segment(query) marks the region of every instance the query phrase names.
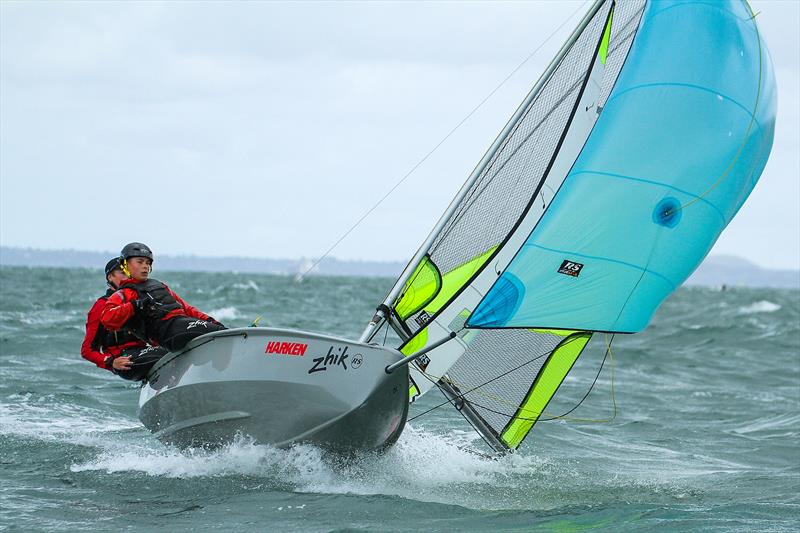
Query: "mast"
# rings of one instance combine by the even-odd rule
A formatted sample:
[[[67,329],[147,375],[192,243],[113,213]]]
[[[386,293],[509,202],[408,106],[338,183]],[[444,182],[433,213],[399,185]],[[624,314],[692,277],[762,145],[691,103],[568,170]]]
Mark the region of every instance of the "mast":
[[[465,401],[465,396],[451,381],[447,376],[444,376],[438,381],[437,386],[444,395],[447,400],[455,407],[482,438],[493,451],[499,454],[505,453],[509,451],[507,447],[503,445],[498,436],[475,410],[469,402]]]
[[[509,134],[523,116],[529,105],[539,93],[542,87],[606,0],[595,0],[593,4],[530,91],[474,169],[426,239],[412,258],[382,303],[377,307],[376,312],[359,339],[359,342],[369,342],[388,318],[390,324],[402,339],[406,340],[409,336],[392,319],[391,306],[400,296],[404,287],[419,264],[424,258],[438,235],[456,211],[464,197],[495,155]]]

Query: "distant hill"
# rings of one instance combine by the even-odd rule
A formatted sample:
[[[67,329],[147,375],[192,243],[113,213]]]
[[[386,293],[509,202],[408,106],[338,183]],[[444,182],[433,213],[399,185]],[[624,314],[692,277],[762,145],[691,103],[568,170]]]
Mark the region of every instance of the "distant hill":
[[[684,284],[691,285],[718,286],[724,285],[731,286],[738,286],[788,288],[800,289],[800,271],[784,270],[774,270],[764,269],[740,257],[724,255],[708,256],[697,270],[696,270]]]
[[[686,285],[772,287],[800,289],[800,271],[763,269],[740,257],[719,255],[708,257],[687,281]],[[170,256],[158,254],[158,269],[169,271],[225,271],[280,274],[293,276],[305,273],[313,264],[313,259],[270,259],[235,257]],[[43,250],[0,246],[0,266],[82,267],[100,269],[114,253],[71,250]],[[347,261],[327,258],[314,268],[312,274],[375,277],[397,277],[406,264],[399,262],[361,261]]]
[[[191,271],[264,273],[296,276],[307,272],[314,264],[314,260],[309,258],[293,259],[271,259],[236,257],[201,257],[189,255],[157,255],[157,269],[165,271]],[[101,269],[116,252],[99,252],[72,250],[46,250],[0,246],[0,265],[5,266],[80,267]],[[398,262],[362,261],[341,261],[334,258],[326,258],[313,268],[312,274],[375,277],[396,277],[406,264]]]

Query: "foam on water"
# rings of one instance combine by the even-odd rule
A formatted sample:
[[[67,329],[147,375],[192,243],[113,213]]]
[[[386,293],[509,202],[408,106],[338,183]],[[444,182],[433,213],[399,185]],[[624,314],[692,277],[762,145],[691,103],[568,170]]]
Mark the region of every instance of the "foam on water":
[[[229,306],[211,310],[208,313],[209,315],[220,321],[231,320],[242,317],[236,307]]]
[[[361,454],[357,460],[337,463],[335,468],[336,476],[326,479],[310,479],[303,488],[315,492],[345,492],[363,494],[390,494],[415,499],[427,499],[436,500],[436,495],[449,493],[457,484],[478,484],[502,486],[509,476],[520,468],[529,468],[539,462],[530,456],[510,455],[497,459],[483,454],[472,435],[459,431],[449,432],[445,434],[431,432],[425,429],[408,426],[398,442],[384,454],[370,453]]]
[[[410,482],[434,488],[446,483],[490,482],[497,476],[507,475],[514,469],[536,462],[530,457],[510,455],[501,460],[486,455],[465,444],[473,440],[465,431],[443,436],[409,426],[397,444],[384,453],[361,452],[356,458],[332,455],[317,447],[304,444],[285,449],[255,443],[249,437],[240,436],[233,443],[217,449],[178,449],[147,438],[139,443],[125,442],[126,452],[119,452],[121,442],[109,444],[107,440],[94,442],[101,448],[110,447],[88,463],[73,465],[73,471],[102,470],[109,472],[136,471],[155,476],[180,477],[196,477],[235,474],[261,475],[290,474],[299,489],[317,492],[348,493],[385,493],[381,481]],[[75,432],[100,429],[106,421],[96,421],[73,414],[63,423],[64,431],[49,431],[52,436],[64,436],[67,427],[81,425]],[[130,425],[120,424],[114,429],[128,429]],[[52,427],[52,422],[43,421],[42,425]],[[31,435],[37,435],[36,429],[25,432]],[[354,484],[353,475],[358,478]]]
[[[367,495],[391,495],[413,500],[462,505],[473,508],[522,507],[519,488],[508,494],[505,488],[513,486],[512,478],[520,473],[539,469],[549,462],[529,456],[511,455],[497,459],[482,454],[470,446],[473,437],[464,432],[442,435],[409,426],[397,444],[385,453],[361,453],[355,457],[344,457],[332,455],[312,445],[298,445],[288,449],[256,444],[248,437],[240,437],[231,444],[215,450],[195,449],[179,449],[158,443],[153,438],[121,442],[124,437],[96,439],[94,443],[100,450],[95,459],[70,465],[71,472],[102,472],[107,473],[134,472],[166,478],[189,478],[245,475],[262,478],[265,483],[301,493]]]
[[[768,438],[774,435],[782,436],[786,435],[791,436],[796,436],[800,431],[800,414],[794,413],[788,413],[769,417],[762,417],[754,420],[750,420],[731,431],[739,435],[746,435],[755,434],[762,438]]]
[[[176,478],[208,477],[239,474],[250,475],[263,475],[270,456],[277,454],[280,450],[265,446],[257,445],[248,439],[241,438],[229,445],[213,451],[202,449],[190,449],[182,450],[146,439],[139,443],[127,443],[123,446],[100,446],[104,448],[97,457],[85,463],[72,464],[71,468],[72,472],[103,471],[107,473],[130,472],[138,472],[153,476]]]
[[[45,326],[62,326],[77,319],[85,318],[85,315],[74,311],[48,310],[36,310],[34,311],[21,311],[3,312],[0,316],[0,321],[5,322],[12,323],[16,321],[26,326],[38,327]]]
[[[765,300],[761,300],[750,305],[741,307],[739,309],[739,314],[771,313],[780,310],[781,306],[772,302]]]
[[[57,441],[83,445],[95,446],[107,441],[107,433],[141,428],[141,424],[137,421],[118,416],[100,408],[87,407],[68,403],[63,403],[53,396],[38,397],[28,394],[13,394],[7,397],[9,403],[0,403],[0,434],[18,436],[47,441]]]
[[[232,288],[239,290],[252,290],[256,292],[260,292],[260,288],[257,283],[253,280],[248,280],[244,283],[233,283]]]

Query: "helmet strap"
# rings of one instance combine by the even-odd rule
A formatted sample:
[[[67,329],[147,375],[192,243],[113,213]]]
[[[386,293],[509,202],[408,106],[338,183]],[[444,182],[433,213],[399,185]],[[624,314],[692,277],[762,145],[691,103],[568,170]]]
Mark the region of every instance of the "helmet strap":
[[[128,277],[132,277],[130,272],[128,268],[127,259],[124,259],[121,264],[121,267],[124,274]]]

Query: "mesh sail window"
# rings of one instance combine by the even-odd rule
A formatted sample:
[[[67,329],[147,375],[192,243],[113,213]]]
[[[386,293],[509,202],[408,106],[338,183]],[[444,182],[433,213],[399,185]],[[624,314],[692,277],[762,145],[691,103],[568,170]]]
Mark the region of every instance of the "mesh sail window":
[[[613,3],[609,2],[600,8],[525,109],[521,116],[459,203],[453,214],[434,238],[426,259],[443,275],[439,295],[411,315],[406,314],[405,295],[410,291],[417,291],[428,283],[424,272],[415,272],[394,307],[408,333],[414,334],[432,317],[443,309],[491,260],[523,217],[541,187],[574,113],[589,70],[596,58],[599,43],[607,24]],[[604,76],[609,85],[616,76],[626,50],[618,50],[626,37],[629,42],[635,28],[631,20],[626,20],[627,31],[614,38],[613,31],[607,54],[610,68]],[[611,89],[603,89],[606,96]]]
[[[517,448],[545,411],[546,407],[583,350],[591,337],[591,333],[555,331],[545,333],[526,330],[485,330],[476,335],[466,355],[460,358],[450,369],[446,379],[462,396],[464,400],[491,430],[493,438],[509,449]]]
[[[458,205],[454,213],[434,239],[427,258],[442,274],[443,281],[439,294],[413,314],[399,314],[411,337],[402,348],[407,355],[442,337],[442,331],[459,331],[458,339],[431,352],[426,368],[413,367],[414,394],[440,379],[448,384],[480,422],[480,433],[498,449],[516,449],[534,425],[590,339],[591,332],[523,329],[518,330],[462,329],[481,297],[470,307],[467,293],[482,295],[489,291],[544,212],[538,204],[551,201],[579,154],[615,84],[636,35],[645,0],[617,4],[610,2],[602,4],[533,98]],[[456,354],[448,367],[431,372],[441,352]],[[505,286],[510,302],[515,302],[513,282]],[[426,282],[415,282],[413,276],[408,286],[420,291]],[[571,154],[558,165],[556,160],[566,152]],[[456,309],[460,311],[456,319],[452,319]],[[448,284],[448,273],[454,281]]]

